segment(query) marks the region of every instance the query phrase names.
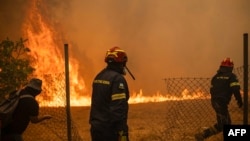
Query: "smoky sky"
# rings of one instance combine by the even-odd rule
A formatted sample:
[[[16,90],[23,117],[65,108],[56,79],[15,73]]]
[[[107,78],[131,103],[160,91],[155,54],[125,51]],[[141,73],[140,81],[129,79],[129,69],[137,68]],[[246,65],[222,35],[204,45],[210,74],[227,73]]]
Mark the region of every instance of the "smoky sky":
[[[21,31],[23,20],[24,22],[24,17],[26,14],[26,8],[28,8],[28,1],[26,0],[13,0],[7,1],[1,0],[0,3],[0,37],[1,41],[3,39],[10,38],[19,39],[22,35]]]
[[[89,89],[91,89],[91,81],[98,72],[105,67],[104,57],[106,50],[114,46],[119,46],[127,52],[128,56],[128,61],[127,65],[137,80],[132,80],[128,73],[125,77],[128,81],[131,92],[137,92],[142,88],[144,95],[153,94],[157,91],[165,93],[165,88],[163,79],[169,77],[210,77],[216,72],[221,61],[226,57],[231,57],[234,61],[236,66],[243,66],[243,34],[250,32],[250,0],[184,0],[95,0],[91,1],[87,0],[73,0],[69,1],[65,0],[41,0],[40,3],[45,3],[48,7],[49,11],[46,15],[51,22],[61,23],[65,41],[70,43],[71,56],[77,59],[80,64],[80,71],[86,82]],[[25,16],[25,10],[29,5],[27,0],[7,1],[0,1],[0,39],[9,36],[15,38],[19,37],[21,25]]]

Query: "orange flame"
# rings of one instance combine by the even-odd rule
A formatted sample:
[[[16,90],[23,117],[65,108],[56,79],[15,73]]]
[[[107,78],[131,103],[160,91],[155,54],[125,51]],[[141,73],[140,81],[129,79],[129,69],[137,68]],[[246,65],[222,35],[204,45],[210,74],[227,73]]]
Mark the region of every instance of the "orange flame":
[[[37,1],[35,0],[33,4],[28,13],[27,19],[23,27],[23,31],[24,35],[28,38],[29,42],[28,41],[28,46],[31,50],[31,55],[35,58],[35,62],[33,62],[33,66],[36,70],[34,75],[39,76],[46,74],[58,74],[64,72],[64,62],[62,52],[59,45],[62,42],[56,31],[52,26],[48,24],[46,20],[42,14],[36,6]],[[87,91],[84,80],[79,75],[78,68],[79,70],[79,64],[77,60],[73,58],[70,58],[69,61],[70,80],[71,102],[72,105],[79,105],[84,101],[89,101],[87,97],[79,96],[78,93],[86,92]],[[65,101],[59,100],[57,96],[63,93],[65,93],[65,89],[58,89],[61,91],[53,91],[53,96],[49,103],[43,104],[49,106],[58,105],[60,106],[65,105]],[[61,85],[62,82],[55,82],[54,85]],[[45,82],[44,87],[50,87]],[[38,97],[38,99],[44,99],[39,97]],[[54,86],[59,87],[61,86]]]
[[[209,96],[205,96],[205,94],[201,92],[192,94],[193,95],[190,95],[188,90],[186,89],[184,89],[181,94],[181,96],[175,96],[168,94],[166,94],[164,95],[159,92],[158,92],[152,96],[143,96],[143,93],[141,89],[139,92],[140,93],[133,93],[131,97],[130,98],[129,103],[134,104],[134,103],[138,103],[155,102],[160,102],[174,100],[182,100],[199,99],[197,98],[201,99],[205,99],[209,98]]]
[[[31,55],[36,59],[33,63],[33,67],[36,68],[35,75],[40,76],[46,74],[55,74],[64,72],[64,64],[63,53],[61,49],[63,44],[62,38],[59,37],[58,30],[49,23],[36,6],[37,0],[34,0],[29,12],[27,19],[23,27],[23,34],[29,39],[28,46],[31,50]],[[70,79],[70,88],[71,98],[70,102],[72,106],[90,106],[91,102],[90,95],[79,95],[82,93],[88,93],[85,83],[84,78],[81,77],[78,72],[79,66],[79,62],[74,57],[70,57],[69,61]],[[135,103],[156,102],[160,102],[170,100],[175,100],[192,99],[196,98],[201,97],[202,94],[198,94],[190,96],[186,95],[188,90],[184,90],[182,93],[182,97],[177,97],[169,95],[170,94],[163,95],[158,92],[152,96],[143,96],[142,90],[140,90],[139,93],[134,92],[131,96],[129,102],[131,104]],[[49,100],[49,102],[46,102],[46,99],[42,97],[37,97],[42,106],[65,106],[65,99],[59,99],[57,96],[63,93],[65,93],[65,89],[60,89],[61,86],[59,86],[61,82],[57,82],[57,80],[53,80],[56,81],[54,86],[59,88],[57,90],[50,92],[53,94]],[[50,87],[50,84],[44,83],[45,87]]]

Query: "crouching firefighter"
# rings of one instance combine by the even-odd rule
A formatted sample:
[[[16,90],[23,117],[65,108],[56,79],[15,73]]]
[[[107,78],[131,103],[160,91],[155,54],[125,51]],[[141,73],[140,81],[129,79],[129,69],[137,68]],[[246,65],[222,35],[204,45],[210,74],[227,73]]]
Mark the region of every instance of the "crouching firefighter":
[[[237,102],[239,108],[241,108],[243,104],[242,99],[240,92],[240,85],[238,80],[236,76],[232,71],[233,71],[234,64],[232,60],[229,58],[225,58],[221,63],[221,64],[216,74],[212,77],[211,84],[210,92],[211,96],[211,103],[214,110],[216,114],[217,123],[210,127],[195,135],[196,140],[198,141],[202,141],[207,138],[223,131],[223,126],[226,125],[231,124],[231,120],[230,115],[228,110],[228,106],[231,100],[233,94]]]
[[[124,50],[123,50],[118,47],[113,47],[106,52],[105,61],[107,64],[107,66],[97,74],[93,81],[92,85],[92,89],[91,104],[89,122],[91,126],[90,130],[91,136],[92,141],[129,141],[128,134],[128,127],[127,123],[128,109],[129,92],[128,85],[124,77],[125,73],[126,64],[128,59],[126,54]]]

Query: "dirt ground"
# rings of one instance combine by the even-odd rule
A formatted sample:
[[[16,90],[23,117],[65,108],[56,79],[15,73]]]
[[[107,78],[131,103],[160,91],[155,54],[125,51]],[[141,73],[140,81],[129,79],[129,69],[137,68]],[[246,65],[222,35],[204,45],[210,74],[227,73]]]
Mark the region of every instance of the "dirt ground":
[[[164,125],[166,121],[165,117],[167,110],[167,104],[163,102],[159,102],[161,103],[150,103],[134,104],[130,104],[130,106],[128,118],[129,129],[130,139],[132,141],[161,141],[160,137],[156,137],[156,134],[161,135],[159,134],[164,134],[163,131]],[[78,129],[80,135],[83,139],[85,141],[90,141],[90,134],[89,129],[90,127],[88,121],[90,108],[88,107],[72,107],[71,111],[72,117],[72,118]]]
[[[211,106],[207,100],[189,100],[181,102],[176,101],[158,102],[152,103],[130,104],[129,107],[128,119],[129,131],[129,135],[130,141],[194,141],[194,134],[200,131],[200,127],[205,127],[214,124],[215,119]],[[50,108],[46,107],[40,111],[46,112],[53,115],[54,118],[50,120],[37,125],[30,124],[28,130],[24,133],[26,133],[27,140],[37,140],[42,141],[48,138],[55,140],[59,140],[66,137],[65,130],[60,130],[66,128],[65,122],[64,118],[65,118],[64,114],[65,108],[60,109],[51,107]],[[88,122],[89,118],[90,107],[71,107],[71,117],[74,127],[74,131],[78,131],[77,135],[80,135],[83,141],[91,141],[90,136],[90,126]],[[235,112],[233,116],[234,121],[241,122],[242,112],[236,112],[241,110],[234,106],[230,110]],[[207,141],[223,141],[222,134],[219,134],[206,140]],[[207,103],[207,107],[203,106]],[[240,117],[239,121],[237,117]],[[48,134],[51,132],[53,134]]]
[[[169,139],[168,137],[171,136],[172,139],[176,141],[182,140],[189,141],[195,141],[193,135],[198,131],[192,130],[195,128],[181,129],[181,127],[174,128],[176,127],[165,127],[170,125],[174,125],[167,115],[168,115],[172,108],[168,102],[155,102],[157,103],[152,103],[130,104],[129,107],[128,121],[129,129],[129,135],[130,141],[165,141]],[[90,107],[71,107],[71,113],[73,121],[78,130],[79,135],[82,137],[83,141],[90,141],[90,131],[89,133],[90,126],[88,122],[89,116]],[[205,140],[208,141],[220,141],[224,139],[222,133]],[[193,120],[197,122],[196,125],[198,126],[201,124],[199,120],[195,119]],[[175,115],[171,115],[172,118],[177,119],[179,118],[173,116]],[[188,113],[193,112],[187,110]],[[211,116],[210,118],[212,119],[215,117]],[[210,125],[211,123],[205,124]],[[174,131],[178,130],[178,132]]]

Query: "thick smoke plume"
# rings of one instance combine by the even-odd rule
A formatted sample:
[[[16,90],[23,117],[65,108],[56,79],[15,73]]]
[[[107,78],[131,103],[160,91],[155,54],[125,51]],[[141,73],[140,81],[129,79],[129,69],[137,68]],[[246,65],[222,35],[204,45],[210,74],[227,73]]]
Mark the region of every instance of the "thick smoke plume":
[[[105,66],[104,57],[106,50],[114,46],[119,46],[127,52],[129,58],[128,62],[128,66],[136,78],[135,82],[128,74],[126,77],[131,88],[131,92],[142,89],[144,94],[154,94],[158,91],[164,92],[165,88],[163,79],[167,77],[211,77],[216,71],[223,58],[230,57],[234,60],[236,66],[243,66],[243,33],[250,33],[250,0],[223,0],[219,1],[215,0],[204,1],[196,0],[183,1],[169,0],[160,1],[152,0],[97,0],[93,1],[85,0],[36,0],[38,7],[40,2],[47,5],[48,11],[44,12],[52,23],[56,25],[60,25],[65,42],[70,43],[71,55],[79,61],[81,65],[81,73],[86,81],[86,85],[91,89],[91,82],[95,75]],[[22,36],[22,25],[31,2],[28,0],[9,0],[0,2],[0,40],[8,37],[15,40]]]

